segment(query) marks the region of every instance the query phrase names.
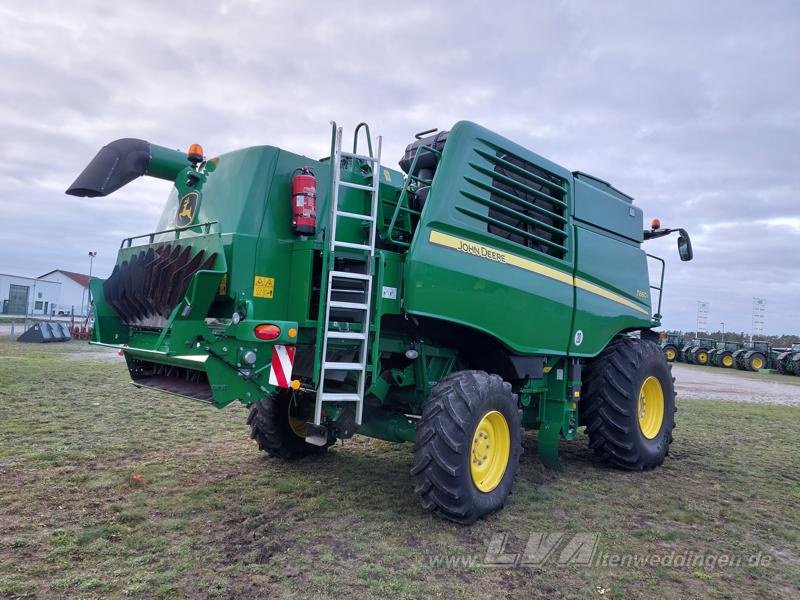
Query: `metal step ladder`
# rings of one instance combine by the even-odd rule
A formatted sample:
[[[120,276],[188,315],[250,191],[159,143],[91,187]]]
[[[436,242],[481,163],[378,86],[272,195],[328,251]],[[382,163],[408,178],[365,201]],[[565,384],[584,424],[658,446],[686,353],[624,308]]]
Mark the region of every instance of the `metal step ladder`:
[[[332,171],[332,184],[329,244],[329,255],[322,341],[320,380],[317,392],[313,424],[318,427],[322,424],[323,405],[327,402],[355,402],[355,425],[361,425],[362,421],[369,337],[377,213],[379,198],[381,137],[377,137],[377,150],[373,156],[371,145],[369,155],[358,154],[356,143],[353,152],[342,152],[342,127],[337,127],[335,134],[335,142],[331,165]],[[343,181],[341,169],[343,159],[363,162],[372,168],[372,185],[366,185]],[[340,193],[343,188],[355,189],[369,194],[369,214],[364,214],[340,210]],[[337,226],[342,219],[350,219],[367,222],[368,232],[363,243],[337,240]],[[355,324],[360,325],[360,331],[346,331],[339,329],[331,329],[331,309],[348,309],[362,316]],[[357,359],[352,362],[331,361],[328,357],[329,340],[352,340]],[[355,376],[357,382],[355,391],[325,391],[326,374],[332,371]],[[332,300],[333,291],[356,284],[358,301]],[[356,266],[356,271],[334,270],[335,261],[345,255],[351,267]],[[360,125],[355,134],[357,138]]]

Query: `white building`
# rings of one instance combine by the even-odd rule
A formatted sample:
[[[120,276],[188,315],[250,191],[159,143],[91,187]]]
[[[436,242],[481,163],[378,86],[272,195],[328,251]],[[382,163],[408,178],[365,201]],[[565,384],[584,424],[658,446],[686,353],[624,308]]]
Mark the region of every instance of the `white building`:
[[[55,314],[66,314],[84,315],[88,312],[90,303],[88,286],[90,278],[89,275],[57,269],[42,275],[39,280],[46,279],[50,281],[55,281],[60,283],[60,295],[57,301],[58,306]]]
[[[31,278],[6,274],[0,274],[0,312],[4,314],[24,316],[28,315],[43,316],[57,314],[62,284],[55,278],[44,276],[40,278]]]

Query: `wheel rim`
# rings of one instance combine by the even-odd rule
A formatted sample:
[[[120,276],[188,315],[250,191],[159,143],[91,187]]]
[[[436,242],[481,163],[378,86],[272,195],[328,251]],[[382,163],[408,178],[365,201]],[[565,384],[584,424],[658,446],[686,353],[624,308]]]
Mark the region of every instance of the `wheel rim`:
[[[666,350],[666,357],[669,361],[673,361],[676,357],[676,353],[674,349],[670,348]]]
[[[506,470],[510,455],[510,432],[508,424],[504,416],[499,411],[491,411],[483,416],[477,426],[473,437],[470,458],[470,470],[473,483],[479,491],[487,493],[495,489],[502,479]]]
[[[697,360],[699,363],[704,364],[708,361],[708,357],[707,353],[703,352],[701,352],[697,354]]]
[[[733,360],[732,356],[728,355],[727,355],[722,358],[722,364],[726,367],[731,367],[733,364]]]
[[[652,439],[657,436],[662,426],[664,415],[664,396],[662,387],[660,382],[655,376],[650,376],[645,379],[640,390],[638,404],[638,420],[640,429],[643,435],[648,439]]]
[[[756,370],[763,368],[763,360],[759,357],[754,357],[752,361],[752,365]]]
[[[305,439],[307,434],[308,423],[305,420],[296,418],[292,414],[292,402],[290,402],[287,409],[287,416],[289,425],[293,433],[299,437]]]

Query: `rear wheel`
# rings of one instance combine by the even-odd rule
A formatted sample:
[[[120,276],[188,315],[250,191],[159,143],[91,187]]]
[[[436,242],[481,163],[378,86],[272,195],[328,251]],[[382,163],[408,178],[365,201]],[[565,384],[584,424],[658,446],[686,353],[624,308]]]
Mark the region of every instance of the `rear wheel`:
[[[670,368],[658,346],[650,341],[636,338],[620,337],[614,339],[588,367],[584,380],[584,419],[592,450],[612,465],[629,470],[647,470],[662,464],[672,441],[672,431],[675,425],[675,395]]]
[[[747,360],[747,368],[752,371],[757,371],[761,369],[766,368],[766,360],[763,354],[755,351]]]
[[[677,347],[670,345],[666,345],[663,349],[664,354],[668,362],[673,362],[676,360],[678,353]]]
[[[459,523],[470,524],[479,518],[503,507],[512,488],[522,450],[521,441],[521,418],[511,386],[498,376],[479,371],[461,371],[447,376],[434,387],[422,410],[422,417],[417,427],[417,440],[413,448],[414,462],[411,472],[416,481],[415,491],[420,497],[424,508],[439,516]]]
[[[732,368],[734,365],[734,360],[732,354],[728,352],[721,355],[720,360],[720,365],[724,368]]]
[[[301,412],[297,394],[291,390],[281,389],[251,405],[247,421],[251,431],[251,438],[257,442],[259,449],[266,452],[272,457],[289,460],[301,458],[306,456],[323,454],[327,450],[327,446],[322,447],[307,443],[305,439],[307,422]]]

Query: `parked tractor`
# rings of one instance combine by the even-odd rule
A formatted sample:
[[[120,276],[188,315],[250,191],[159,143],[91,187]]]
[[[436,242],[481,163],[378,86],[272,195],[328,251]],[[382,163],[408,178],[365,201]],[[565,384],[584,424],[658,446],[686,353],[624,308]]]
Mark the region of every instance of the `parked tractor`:
[[[663,462],[673,437],[675,398],[671,373],[653,328],[660,326],[660,299],[652,299],[644,241],[677,232],[680,259],[691,260],[691,242],[685,230],[664,228],[656,221],[645,231],[642,212],[632,198],[596,177],[567,169],[476,124],[460,121],[448,132],[421,134],[407,147],[398,171],[382,165],[380,137],[374,147],[365,123],[356,128],[352,152],[342,149],[342,130],[333,123],[330,156],[317,161],[270,145],[248,148],[209,158],[196,143],[186,154],[137,139],[121,139],[104,146],[66,193],[81,196],[105,196],[143,175],[169,181],[171,191],[156,232],[123,239],[112,274],[90,282],[96,320],[92,342],[122,350],[134,385],[195,399],[221,408],[237,400],[249,407],[250,435],[269,456],[287,460],[320,455],[336,442],[357,434],[397,442],[413,442],[413,476],[423,508],[458,523],[469,523],[504,506],[517,474],[523,430],[538,429],[539,458],[555,468],[560,438],[573,439],[584,425],[593,451],[614,466],[631,470],[652,469]]]
[[[741,347],[740,343],[732,341],[725,342],[717,342],[716,347],[709,352],[709,363],[715,366],[723,368],[732,368],[736,365],[732,354],[735,352]]]
[[[678,358],[679,350],[683,345],[683,335],[679,333],[666,333],[661,339],[661,348],[668,362],[673,362]]]
[[[733,354],[735,360],[736,368],[742,370],[756,371],[770,368],[771,360],[771,349],[768,341],[753,341],[749,342],[745,342],[744,347]]]
[[[680,353],[681,361],[690,364],[707,365],[709,360],[709,352],[716,344],[715,340],[707,338],[694,338],[685,344]]]
[[[791,374],[800,376],[800,343],[794,343],[790,348],[777,350],[777,354],[774,359],[774,367],[780,374]]]

